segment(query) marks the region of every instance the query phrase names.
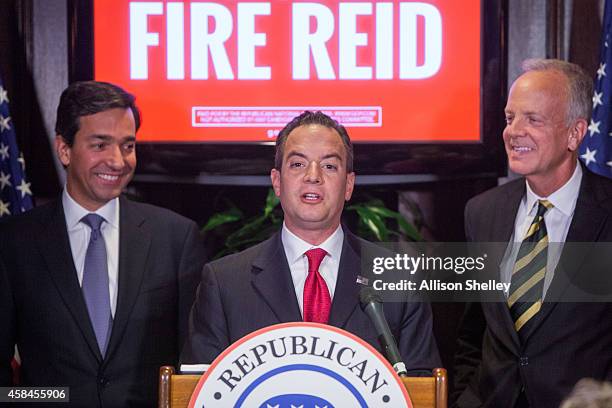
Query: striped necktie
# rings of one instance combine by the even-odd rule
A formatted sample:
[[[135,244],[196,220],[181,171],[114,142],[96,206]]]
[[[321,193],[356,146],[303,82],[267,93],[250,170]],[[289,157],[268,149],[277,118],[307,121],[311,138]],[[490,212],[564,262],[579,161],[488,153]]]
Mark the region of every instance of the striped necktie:
[[[528,331],[530,321],[541,309],[545,274],[546,272],[548,240],[547,231],[544,219],[544,213],[554,206],[547,200],[539,200],[537,212],[521,244],[516,260],[512,274],[508,300],[508,304],[515,328],[521,337]]]

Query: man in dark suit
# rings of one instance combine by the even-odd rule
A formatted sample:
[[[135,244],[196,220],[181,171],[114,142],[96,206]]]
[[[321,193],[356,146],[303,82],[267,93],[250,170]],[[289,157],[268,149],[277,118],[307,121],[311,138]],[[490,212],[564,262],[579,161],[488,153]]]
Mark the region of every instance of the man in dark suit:
[[[359,306],[359,286],[357,279],[361,269],[360,252],[364,245],[373,245],[354,236],[340,224],[344,202],[350,199],[354,186],[353,157],[352,146],[345,128],[321,112],[306,112],[291,121],[279,134],[276,144],[275,168],[271,172],[272,185],[284,211],[283,229],[266,241],[237,254],[228,256],[205,266],[190,319],[190,334],[180,361],[187,363],[209,363],[233,342],[258,329],[278,323],[304,320],[330,324],[354,333],[380,350],[374,326]],[[408,370],[428,370],[441,365],[432,332],[431,311],[429,305],[420,303],[386,303],[384,310]]]
[[[498,302],[468,304],[459,341],[459,351],[456,357],[456,386],[458,407],[557,407],[580,378],[612,379],[612,303],[572,302],[572,288],[610,271],[586,267],[586,259],[569,244],[560,251],[562,243],[612,241],[612,182],[590,172],[577,161],[577,149],[587,131],[591,106],[592,80],[576,65],[556,60],[529,60],[524,63],[524,73],[512,84],[505,111],[507,124],[503,136],[510,169],[523,177],[483,193],[468,202],[465,213],[465,227],[468,240],[476,242],[510,242],[499,262],[499,279],[512,285]]]
[[[57,113],[56,148],[59,158],[66,170],[67,181],[61,199],[9,219],[0,226],[0,257],[4,267],[0,272],[0,386],[10,385],[10,362],[16,344],[21,358],[21,386],[69,386],[70,406],[89,407],[156,406],[158,369],[161,365],[176,364],[185,338],[188,314],[204,259],[203,249],[196,224],[170,211],[125,199],[119,196],[132,177],[136,163],[135,141],[141,118],[131,95],[113,84],[90,81],[71,84],[62,94]]]

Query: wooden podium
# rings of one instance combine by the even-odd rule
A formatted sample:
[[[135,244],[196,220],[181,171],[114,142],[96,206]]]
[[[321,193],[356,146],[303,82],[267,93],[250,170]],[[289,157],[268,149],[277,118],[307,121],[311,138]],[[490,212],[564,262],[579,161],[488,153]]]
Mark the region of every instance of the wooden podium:
[[[447,371],[443,368],[437,368],[433,370],[433,377],[409,377],[401,378],[404,384],[409,393],[414,408],[447,408]],[[200,375],[187,375],[175,374],[175,369],[171,366],[164,366],[160,368],[159,387],[159,408],[186,408],[193,392],[199,380]]]

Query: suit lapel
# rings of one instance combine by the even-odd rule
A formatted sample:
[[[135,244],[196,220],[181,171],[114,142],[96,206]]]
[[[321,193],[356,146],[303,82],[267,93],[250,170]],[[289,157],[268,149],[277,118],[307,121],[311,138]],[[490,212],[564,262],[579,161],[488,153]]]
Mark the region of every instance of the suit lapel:
[[[61,297],[83,334],[86,342],[98,361],[102,360],[96,339],[78,280],[77,274],[72,255],[62,203],[60,198],[50,209],[49,217],[42,220],[43,228],[39,243],[39,247],[47,265],[51,277],[54,282]]]
[[[508,189],[495,203],[491,203],[494,207],[495,215],[491,218],[494,222],[491,232],[490,242],[505,242],[509,243],[512,237],[514,229],[516,215],[522,198],[525,193],[525,182],[523,178],[508,185]],[[510,314],[506,299],[501,293],[497,302],[491,302],[489,308],[483,308],[489,311],[487,321],[490,328],[495,331],[510,350],[518,350],[520,346],[519,337],[514,327],[514,323]],[[502,251],[500,258],[495,260],[495,265],[500,266],[504,254]]]
[[[120,196],[119,252],[118,257],[119,261],[117,305],[108,348],[106,362],[119,345],[138,295],[143,277],[145,273],[151,238],[151,233],[147,226],[146,219],[134,208],[134,204]]]
[[[291,275],[284,250],[282,245],[280,232],[262,244],[262,249],[257,257],[253,262],[252,269],[252,285],[256,291],[268,305],[279,321],[280,323],[297,321],[301,321],[302,317],[299,308]]]
[[[493,218],[495,222],[493,230],[492,242],[509,242],[512,237],[514,229],[516,215],[521,201],[525,193],[525,183],[524,179],[520,179],[513,182],[509,185],[505,195],[501,199],[494,203],[496,214]]]
[[[582,182],[573,217],[567,235],[566,242],[597,242],[608,216],[607,212],[600,206],[596,196],[597,188],[594,184],[595,181],[587,169],[583,169],[584,173]],[[561,257],[554,277],[546,296],[547,301],[555,302],[560,298],[567,285],[571,279],[578,271],[584,260],[585,251],[566,251],[564,250]]]
[[[359,296],[359,287],[356,283],[356,279],[361,269],[360,256],[360,249],[358,240],[345,228],[343,228],[345,232],[336,285],[329,320],[329,324],[341,328],[345,327],[347,321],[358,304]]]
[[[607,212],[600,206],[597,196],[598,189],[597,180],[590,172],[583,167],[583,176],[574,214],[567,235],[566,242],[597,242],[608,216]],[[546,295],[540,311],[534,318],[536,319],[527,338],[531,335],[553,310],[562,298],[564,292],[580,269],[586,255],[585,251],[565,250],[562,253],[552,281]]]
[[[487,323],[492,330],[496,332],[499,338],[503,340],[503,341],[510,350],[518,350],[520,346],[520,341],[517,333],[514,327],[514,323],[509,312],[509,308],[506,299],[504,298],[497,302],[491,302],[489,308],[483,308],[487,317]],[[487,309],[489,309],[489,313],[487,313]]]

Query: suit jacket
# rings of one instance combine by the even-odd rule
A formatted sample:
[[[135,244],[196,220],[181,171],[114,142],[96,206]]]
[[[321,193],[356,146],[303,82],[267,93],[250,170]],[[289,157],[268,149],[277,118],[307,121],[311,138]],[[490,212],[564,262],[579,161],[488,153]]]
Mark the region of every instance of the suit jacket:
[[[270,325],[303,320],[297,301],[289,267],[281,240],[281,234],[277,233],[266,241],[237,254],[231,255],[206,265],[204,269],[190,318],[189,336],[181,357],[182,363],[209,363],[231,344],[249,333]],[[360,255],[360,245],[374,245],[356,237],[349,232],[345,233],[336,286],[329,317],[329,324],[352,332],[380,350],[375,329],[369,318],[359,306],[359,295],[360,285],[355,282],[361,268]],[[441,366],[436,345],[432,333],[432,318],[430,306],[424,303],[385,303],[384,311],[408,370],[428,370]]]
[[[157,387],[159,366],[176,363],[186,334],[188,314],[204,259],[203,247],[195,223],[170,211],[121,198],[117,306],[106,356],[102,358],[96,340],[74,266],[61,200],[39,207],[19,216],[12,217],[0,225],[0,255],[3,265],[0,275],[0,384],[10,385],[10,366],[14,345],[18,344],[21,360],[21,386],[70,386],[70,406],[103,407],[155,406],[157,402]]]
[[[586,267],[585,260],[568,252],[565,248],[541,309],[534,317],[535,325],[526,335],[526,339],[521,342],[515,329],[505,298],[497,302],[468,304],[459,340],[459,352],[455,359],[457,402],[458,407],[515,407],[519,398],[526,398],[531,407],[546,408],[557,408],[579,379],[586,377],[612,380],[612,303],[571,303],[562,301],[569,292],[569,283],[577,277],[585,278],[593,273],[602,273]],[[519,179],[476,196],[467,203],[465,215],[467,240],[477,242],[509,242],[513,233],[516,213],[525,191],[525,179]],[[565,242],[612,242],[612,182],[583,168],[583,177],[575,210]]]

